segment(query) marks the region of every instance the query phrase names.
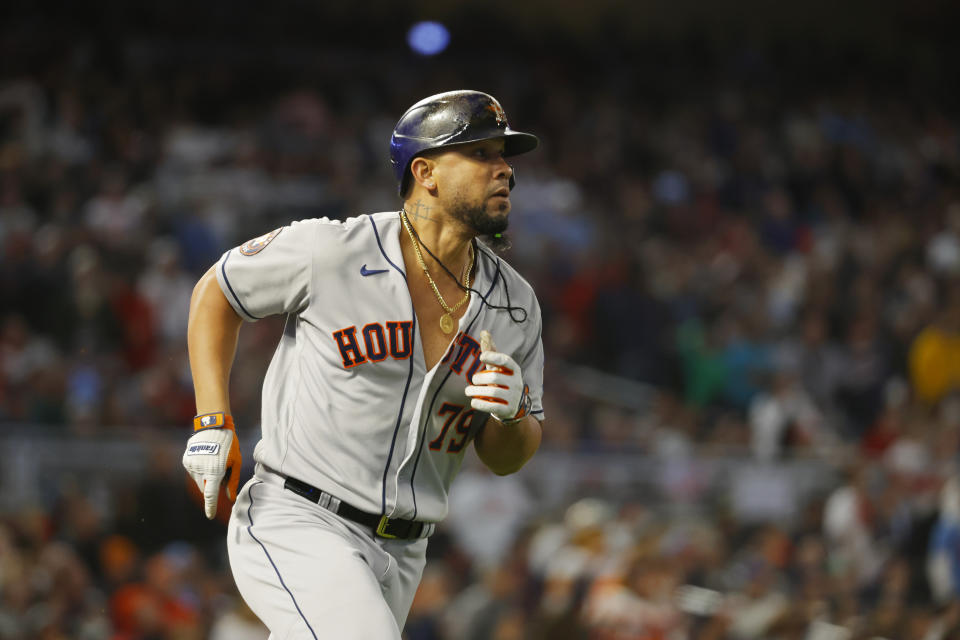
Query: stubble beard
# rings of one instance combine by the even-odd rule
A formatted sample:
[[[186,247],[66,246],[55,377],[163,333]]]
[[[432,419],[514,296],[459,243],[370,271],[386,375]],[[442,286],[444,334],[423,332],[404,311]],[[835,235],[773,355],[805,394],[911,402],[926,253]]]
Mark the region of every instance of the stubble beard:
[[[509,223],[509,216],[505,214],[498,216],[491,214],[485,206],[471,204],[459,199],[448,209],[450,216],[468,227],[489,246],[496,251],[503,251],[509,248],[511,243],[506,233]],[[508,206],[504,202],[499,208],[501,212]]]

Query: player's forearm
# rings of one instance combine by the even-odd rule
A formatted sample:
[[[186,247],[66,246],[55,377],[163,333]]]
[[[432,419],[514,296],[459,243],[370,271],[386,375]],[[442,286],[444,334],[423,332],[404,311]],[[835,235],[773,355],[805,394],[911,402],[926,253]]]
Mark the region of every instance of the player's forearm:
[[[522,421],[512,425],[505,425],[493,418],[489,419],[478,436],[475,445],[478,456],[489,469],[498,475],[506,475],[519,471],[539,448],[542,435],[541,422],[529,415]]]
[[[188,326],[188,349],[198,414],[223,411],[229,414],[229,376],[236,349],[239,331],[242,322],[221,291],[213,267],[200,280],[194,289],[191,301]]]

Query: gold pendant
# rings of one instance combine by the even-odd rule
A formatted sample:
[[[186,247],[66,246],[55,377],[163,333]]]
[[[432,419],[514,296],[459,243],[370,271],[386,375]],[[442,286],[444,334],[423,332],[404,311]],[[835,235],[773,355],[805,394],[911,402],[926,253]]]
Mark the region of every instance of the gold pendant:
[[[441,316],[440,321],[440,327],[442,331],[446,334],[451,333],[454,327],[454,321],[449,313],[446,313]]]

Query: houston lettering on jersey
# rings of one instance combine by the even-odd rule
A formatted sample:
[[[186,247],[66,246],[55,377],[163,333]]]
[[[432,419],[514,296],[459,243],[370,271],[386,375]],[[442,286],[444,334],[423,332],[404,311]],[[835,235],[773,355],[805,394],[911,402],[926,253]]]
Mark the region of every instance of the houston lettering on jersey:
[[[401,360],[409,358],[412,354],[413,342],[412,330],[413,321],[398,321],[396,322],[386,322],[386,329],[379,323],[368,323],[361,330],[358,337],[356,325],[335,331],[332,335],[338,347],[344,368],[350,368],[368,362],[379,362],[385,360],[388,354],[394,359]]]
[[[451,362],[450,367],[453,372],[459,375],[463,372],[463,368],[467,361],[472,357],[473,359],[470,366],[467,370],[466,378],[469,382],[482,364],[479,358],[481,349],[479,341],[465,333],[461,332],[457,336],[454,342],[454,346],[448,350],[441,363]]]
[[[374,322],[366,324],[358,332],[356,324],[331,333],[341,355],[343,367],[348,369],[369,362],[375,363],[383,361],[389,356],[394,359],[401,360],[409,358],[412,354],[413,346],[413,321],[389,321],[383,324]],[[441,364],[449,363],[451,370],[459,375],[464,373],[464,368],[469,360],[469,366],[466,370],[466,379],[470,380],[483,363],[479,360],[480,350],[480,342],[462,331],[456,337],[453,344],[442,359]]]

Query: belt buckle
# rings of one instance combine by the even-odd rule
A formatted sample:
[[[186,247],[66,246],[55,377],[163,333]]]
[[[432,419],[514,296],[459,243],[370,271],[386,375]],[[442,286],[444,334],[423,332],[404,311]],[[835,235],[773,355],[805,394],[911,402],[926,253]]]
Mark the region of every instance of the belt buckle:
[[[389,524],[389,520],[388,516],[384,515],[381,517],[375,532],[377,536],[387,539],[396,539],[397,536],[390,534],[386,532],[386,528]]]

